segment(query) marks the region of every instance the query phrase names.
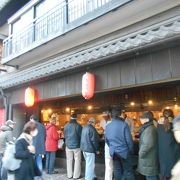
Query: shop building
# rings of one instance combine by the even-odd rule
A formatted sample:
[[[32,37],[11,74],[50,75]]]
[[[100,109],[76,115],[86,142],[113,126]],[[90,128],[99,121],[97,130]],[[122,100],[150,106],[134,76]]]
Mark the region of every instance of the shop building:
[[[22,127],[32,113],[38,114],[41,121],[46,124],[49,117],[53,114],[56,116],[59,128],[62,128],[68,119],[71,111],[77,111],[80,123],[84,125],[89,117],[93,116],[100,121],[102,111],[109,109],[115,106],[125,109],[130,117],[134,120],[138,129],[138,118],[140,113],[147,110],[153,110],[157,119],[161,117],[161,110],[164,108],[172,108],[176,114],[180,113],[180,40],[180,1],[156,0],[147,1],[139,0],[96,0],[64,1],[55,1],[45,0],[44,1],[36,0],[30,1],[7,20],[9,36],[3,42],[3,56],[1,62],[7,70],[7,73],[0,74],[1,102],[7,102],[0,105],[6,109],[6,117],[12,118],[17,122],[16,131],[17,136],[20,132]],[[82,75],[89,71],[95,75],[95,95],[89,100],[82,98]],[[25,99],[25,90],[29,87],[34,88],[36,96],[36,103],[31,107],[26,107],[24,103]]]

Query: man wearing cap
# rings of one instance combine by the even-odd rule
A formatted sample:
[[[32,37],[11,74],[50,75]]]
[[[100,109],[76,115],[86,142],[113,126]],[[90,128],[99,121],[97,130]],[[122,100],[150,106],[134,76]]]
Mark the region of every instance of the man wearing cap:
[[[5,125],[1,127],[0,138],[0,162],[1,176],[0,176],[1,178],[0,179],[3,180],[7,180],[7,170],[3,167],[2,160],[3,155],[6,148],[7,143],[14,143],[13,136],[12,130],[13,132],[15,122],[11,120],[7,120],[9,121],[6,121]]]
[[[180,115],[178,115],[173,121],[173,128],[174,136],[177,142],[180,144]],[[180,178],[180,152],[177,152],[177,160],[179,160],[173,168],[171,172],[172,176],[171,180],[179,180]]]
[[[123,118],[123,112],[120,110],[116,108],[115,107],[112,111],[112,122],[107,125],[106,128],[106,134],[105,132],[106,142],[109,147],[110,154],[113,159],[114,176],[115,180],[121,180],[123,176],[124,176],[126,180],[134,180],[134,176],[132,167],[131,162],[131,154],[133,151],[133,143],[131,134],[128,125]]]
[[[81,141],[80,147],[83,152],[83,153],[85,160],[86,164],[85,171],[85,180],[91,180],[96,179],[96,176],[94,171],[95,167],[95,154],[99,154],[99,136],[96,130],[93,126],[95,125],[95,120],[94,118],[90,118],[88,124],[85,126],[84,126],[82,130]]]
[[[69,179],[73,178],[74,179],[79,179],[81,175],[81,155],[80,144],[82,128],[80,124],[78,123],[77,122],[77,114],[73,113],[71,116],[69,123],[66,124],[64,128],[64,134],[66,146],[66,151],[67,169],[67,175]],[[74,160],[74,165],[73,164],[73,158]],[[74,167],[74,171],[73,172],[73,167]]]
[[[36,152],[35,153],[35,159],[37,163],[39,169],[42,173],[43,167],[43,165],[42,160],[45,154],[45,145],[46,135],[46,131],[44,125],[42,123],[38,122],[38,120],[37,116],[33,114],[32,116],[31,114],[30,121],[35,121],[37,125],[38,134],[34,137],[33,138],[33,144],[35,148]],[[41,177],[38,178],[41,179]]]
[[[109,152],[109,148],[106,142],[105,145],[105,180],[112,180],[113,176],[113,162],[112,157],[111,157]],[[103,118],[100,123],[101,128],[104,130],[104,135],[105,133],[105,131],[107,124],[111,123],[110,113],[107,111],[106,111],[102,113],[102,116]]]
[[[145,112],[141,117],[140,115],[140,119],[142,126],[140,130],[140,139],[138,163],[138,172],[146,177],[147,180],[158,180],[158,145],[156,128],[154,127],[153,122],[154,116],[153,118],[153,113],[148,111],[149,112]]]

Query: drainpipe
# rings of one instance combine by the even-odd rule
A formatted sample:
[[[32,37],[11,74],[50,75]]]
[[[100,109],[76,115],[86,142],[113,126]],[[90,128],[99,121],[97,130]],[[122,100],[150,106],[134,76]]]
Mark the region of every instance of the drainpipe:
[[[3,101],[6,113],[6,121],[8,118],[8,101],[7,97],[4,93],[2,87],[0,87],[0,93],[3,98]]]

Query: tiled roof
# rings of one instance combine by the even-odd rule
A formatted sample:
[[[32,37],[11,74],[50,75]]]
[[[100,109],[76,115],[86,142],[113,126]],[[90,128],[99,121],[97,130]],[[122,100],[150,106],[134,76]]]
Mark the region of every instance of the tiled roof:
[[[122,37],[116,39],[93,47],[79,52],[78,51],[68,54],[54,58],[46,62],[24,70],[6,75],[3,75],[0,79],[0,87],[7,88],[18,85],[48,76],[53,75],[57,73],[66,71],[84,65],[88,63],[92,63],[103,60],[108,59],[106,58],[129,51],[135,50],[137,48],[143,48],[150,45],[154,45],[155,43],[159,43],[168,39],[180,36],[180,17],[177,17],[170,20],[165,21],[137,32],[135,32],[126,36]]]

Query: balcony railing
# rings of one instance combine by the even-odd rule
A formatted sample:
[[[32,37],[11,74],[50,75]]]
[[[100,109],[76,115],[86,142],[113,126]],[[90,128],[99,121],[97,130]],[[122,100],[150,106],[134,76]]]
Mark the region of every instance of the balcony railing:
[[[77,0],[72,0],[67,3],[62,3],[57,6],[53,9],[44,15],[39,18],[33,20],[31,24],[20,32],[15,34],[10,35],[8,38],[3,41],[3,62],[6,62],[40,45],[69,31],[100,16],[126,3],[132,0],[82,0],[77,2]]]

